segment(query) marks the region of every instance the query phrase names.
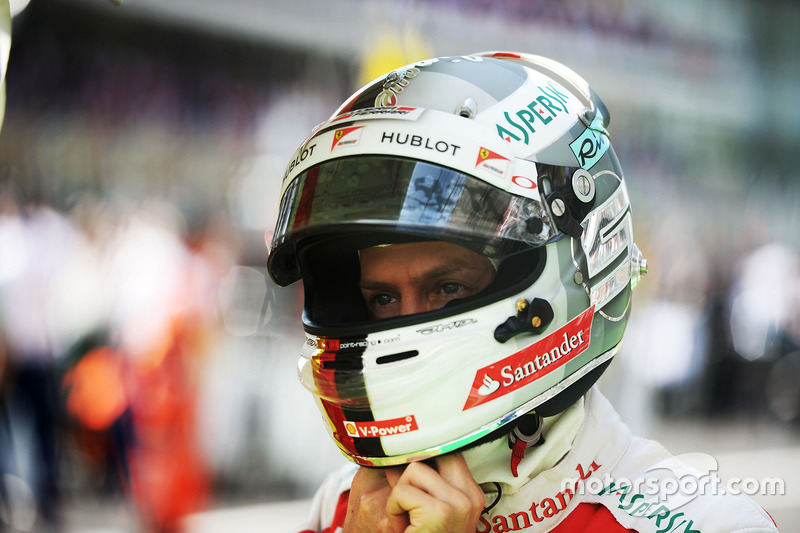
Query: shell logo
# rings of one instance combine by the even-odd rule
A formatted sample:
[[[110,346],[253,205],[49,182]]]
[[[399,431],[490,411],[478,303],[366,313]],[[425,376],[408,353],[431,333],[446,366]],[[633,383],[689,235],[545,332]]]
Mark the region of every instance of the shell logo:
[[[389,420],[358,422],[345,420],[343,423],[345,431],[350,437],[363,438],[387,437],[406,433],[418,430],[418,425],[414,415],[407,416]]]

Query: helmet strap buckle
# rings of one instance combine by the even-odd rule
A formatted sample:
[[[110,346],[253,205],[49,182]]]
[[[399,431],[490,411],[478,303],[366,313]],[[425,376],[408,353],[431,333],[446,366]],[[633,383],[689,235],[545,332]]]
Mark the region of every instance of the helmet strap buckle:
[[[527,448],[543,444],[545,440],[542,434],[543,426],[543,418],[534,411],[522,416],[509,434],[509,446],[512,450],[510,469],[514,477],[518,477],[518,467],[525,454]]]

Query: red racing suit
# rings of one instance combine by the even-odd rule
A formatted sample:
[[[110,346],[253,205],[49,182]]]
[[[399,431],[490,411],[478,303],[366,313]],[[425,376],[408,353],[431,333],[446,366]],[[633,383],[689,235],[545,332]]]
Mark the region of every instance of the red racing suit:
[[[463,452],[470,471],[486,493],[487,507],[478,524],[477,533],[521,531],[528,533],[564,533],[581,531],[659,533],[778,532],[771,517],[751,499],[726,486],[709,468],[698,467],[670,454],[657,442],[633,436],[609,403],[596,389],[592,389],[577,403],[560,415],[545,420],[543,444],[528,449],[518,468],[518,477],[513,476],[510,469],[511,451],[505,438]],[[338,533],[346,515],[350,483],[358,467],[349,465],[328,477],[316,494],[308,521],[296,531],[303,533]],[[706,454],[683,456],[698,464],[697,458],[714,459]]]

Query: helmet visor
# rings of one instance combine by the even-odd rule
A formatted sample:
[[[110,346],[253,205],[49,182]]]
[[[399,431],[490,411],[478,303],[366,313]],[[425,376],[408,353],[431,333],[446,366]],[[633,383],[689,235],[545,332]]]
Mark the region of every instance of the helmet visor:
[[[275,261],[275,255],[281,253],[282,245],[305,236],[325,233],[335,227],[341,232],[342,225],[367,226],[433,239],[451,240],[492,258],[498,258],[547,243],[559,235],[548,211],[539,199],[514,195],[467,174],[437,165],[409,159],[380,156],[363,156],[328,161],[307,170],[290,183],[284,192],[272,247],[271,274],[279,284],[295,282],[279,271],[288,258]]]

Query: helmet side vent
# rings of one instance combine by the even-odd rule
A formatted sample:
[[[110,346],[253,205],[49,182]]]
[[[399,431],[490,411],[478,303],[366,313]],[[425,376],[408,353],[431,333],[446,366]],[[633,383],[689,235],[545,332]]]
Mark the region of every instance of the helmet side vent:
[[[356,355],[344,355],[340,353],[334,358],[320,360],[320,365],[322,369],[329,371],[359,371],[363,370],[363,361],[360,354]]]
[[[417,350],[408,351],[389,355],[378,357],[376,360],[377,364],[386,364],[408,359],[415,357],[420,354]]]

